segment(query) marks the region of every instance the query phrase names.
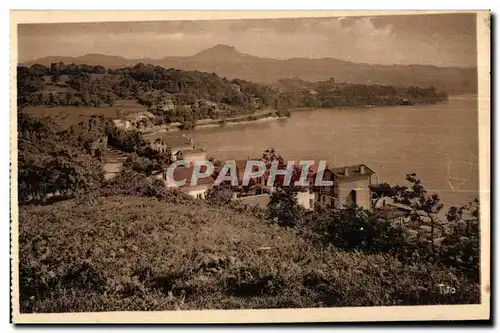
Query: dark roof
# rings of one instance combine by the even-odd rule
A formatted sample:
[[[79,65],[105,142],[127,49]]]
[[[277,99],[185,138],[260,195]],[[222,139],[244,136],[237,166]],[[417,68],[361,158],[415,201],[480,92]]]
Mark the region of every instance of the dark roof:
[[[173,180],[176,181],[181,181],[185,179],[186,183],[181,187],[189,187],[194,169],[194,167],[177,167],[174,169]],[[198,178],[197,184],[195,185],[209,185],[213,184],[214,180],[212,177],[205,177],[201,178]],[[202,166],[201,165],[200,171],[202,172],[206,171],[206,167]]]
[[[360,170],[362,165],[365,168],[364,175],[371,175],[375,174],[375,172],[363,164],[359,165],[347,166],[343,167],[339,167],[331,168],[331,170],[335,173],[338,178],[347,178],[361,175]],[[348,172],[347,176],[345,172],[346,168]]]

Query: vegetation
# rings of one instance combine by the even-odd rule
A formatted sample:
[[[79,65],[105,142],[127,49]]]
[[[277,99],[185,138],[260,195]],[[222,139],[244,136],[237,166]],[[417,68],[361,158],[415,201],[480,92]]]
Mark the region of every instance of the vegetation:
[[[20,213],[20,284],[22,312],[157,310],[224,308],[228,309],[251,308],[399,305],[475,303],[479,298],[479,289],[457,270],[422,261],[403,263],[394,257],[386,254],[371,254],[317,246],[297,235],[296,231],[271,224],[244,213],[236,214],[233,208],[209,205],[176,192],[168,192],[161,199],[132,196],[99,198],[92,200],[90,205],[84,205],[74,200],[57,203],[49,207],[39,206],[22,207]],[[460,286],[454,294],[440,294],[436,281],[452,286]]]
[[[161,180],[154,180],[128,166],[115,179],[88,186],[93,178],[94,164],[70,159],[46,169],[48,164],[43,164],[36,170],[50,170],[57,175],[52,184],[65,184],[60,190],[71,194],[61,198],[66,200],[48,205],[38,205],[32,200],[20,207],[20,295],[22,312],[50,312],[240,308],[357,306],[479,303],[479,219],[477,201],[468,206],[450,209],[448,216],[450,226],[440,246],[429,248],[429,241],[422,236],[409,234],[407,225],[399,226],[373,212],[356,207],[347,207],[337,210],[306,212],[296,204],[296,191],[278,183],[267,210],[248,207],[230,200],[228,189],[223,187],[211,190],[206,201],[193,198],[179,191],[167,190]],[[45,122],[20,115],[20,136],[21,140],[54,140],[51,128]],[[421,198],[429,199],[416,175],[409,175],[410,187],[399,186],[395,199],[420,203]],[[81,150],[79,156],[96,161],[97,157],[85,152],[85,139],[95,133],[90,128],[99,122],[97,117],[68,147]],[[263,160],[269,163],[283,160],[272,148],[263,154]],[[78,171],[76,181],[66,183],[67,164]],[[456,287],[457,293],[441,294],[439,284]],[[20,177],[20,183],[31,186],[33,179]],[[35,168],[24,160],[19,170]],[[46,152],[36,151],[37,159]]]
[[[442,205],[438,196],[427,192],[416,174],[408,174],[406,186],[383,184],[372,187],[373,204],[389,199],[408,207],[404,224],[398,225],[375,209],[370,211],[355,207],[307,212],[297,204],[296,195],[303,188],[284,186],[283,177],[278,177],[267,209],[251,208],[230,200],[234,189],[227,185],[209,190],[206,201],[191,198],[180,191],[166,189],[162,181],[148,177],[169,161],[169,157],[152,150],[139,132],[119,130],[110,120],[99,114],[63,130],[50,120],[19,111],[18,126],[19,246],[20,298],[22,312],[51,312],[241,308],[355,306],[479,303],[479,213],[477,200],[465,206],[451,208],[443,222],[439,218]],[[286,107],[299,106],[305,95],[292,94],[239,80],[228,81],[211,74],[170,70],[145,65],[108,71],[101,67],[64,65],[46,67],[34,65],[28,70],[21,68],[20,103],[29,103],[45,83],[38,80],[45,75],[52,75],[51,83],[59,82],[65,74],[71,78],[70,88],[83,92],[83,102],[101,99],[107,91],[121,97],[131,93],[147,106],[151,100],[146,91],[166,91],[187,104],[200,98],[206,101],[216,96],[218,105],[231,105],[233,112],[247,112],[256,95],[264,105],[273,105],[286,112]],[[359,91],[331,81],[318,84],[318,94],[309,93],[307,103],[330,103],[338,90],[353,92],[348,103],[369,103],[371,88]],[[109,181],[104,181],[102,167],[105,145],[112,145],[129,155],[120,175]],[[277,161],[281,170],[285,167],[284,159],[272,148],[261,155],[267,167]],[[410,90],[416,101],[434,96],[434,90]],[[205,115],[192,106],[183,116],[184,121]],[[166,119],[173,115],[160,103],[150,105]],[[439,284],[456,287],[456,293],[441,294]],[[105,88],[112,78],[120,79],[117,87]],[[429,233],[412,233],[424,226],[430,229]],[[292,181],[297,180],[301,170],[293,169]],[[396,96],[406,91],[394,88]],[[58,202],[50,202],[49,197],[56,198]]]
[[[165,163],[169,163],[170,157],[151,149],[147,143],[138,132],[121,130],[115,127],[113,123],[101,116],[92,116],[89,120],[62,130],[49,118],[36,116],[26,113],[21,110],[18,114],[18,181],[19,199],[21,203],[33,201],[45,201],[50,198],[56,199],[69,198],[81,193],[87,193],[98,189],[104,181],[104,173],[102,165],[107,143],[125,152],[132,153],[128,159],[126,165],[137,171],[150,175],[153,171],[161,169]]]
[[[435,103],[447,98],[446,94],[437,92],[435,87],[405,87],[338,83],[333,79],[313,83],[300,80],[281,80],[277,85],[265,85],[238,79],[230,80],[220,77],[215,74],[195,71],[185,71],[140,63],[132,67],[107,70],[101,66],[96,66],[55,63],[48,67],[37,64],[30,67],[18,66],[18,106],[45,106],[110,107],[119,99],[134,99],[156,115],[158,124],[179,122],[190,128],[197,120],[204,119],[223,120],[227,118],[246,116],[251,120],[257,111],[275,109],[279,116],[289,116],[288,109],[301,108],[380,105],[395,105],[421,103]]]
[[[96,153],[91,145],[100,138],[99,131],[93,131],[96,119],[92,119],[86,124],[82,124],[66,132],[57,132],[50,121],[30,116],[21,112],[18,116],[18,191],[20,202],[35,200],[39,201],[58,194],[63,197],[71,197],[80,192],[92,191],[100,186],[104,176],[103,170],[97,158],[91,156]]]

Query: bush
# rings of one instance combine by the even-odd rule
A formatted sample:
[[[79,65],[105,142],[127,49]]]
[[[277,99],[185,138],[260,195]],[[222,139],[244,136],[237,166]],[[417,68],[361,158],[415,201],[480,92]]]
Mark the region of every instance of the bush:
[[[83,205],[74,199],[49,206],[20,207],[19,254],[21,312],[63,312],[195,309],[354,306],[479,303],[479,285],[470,282],[457,270],[420,262],[405,265],[390,255],[339,252],[315,247],[290,230],[267,224],[245,213],[235,214],[234,210],[222,207],[212,207],[174,191],[162,199],[133,197],[96,197],[93,205]],[[456,294],[440,295],[438,287],[442,283],[456,288]]]
[[[230,187],[222,186],[214,186],[207,191],[205,196],[207,201],[212,204],[219,205],[226,205],[230,203],[232,199],[233,195],[233,191]]]
[[[297,193],[295,192],[278,188],[278,190],[271,195],[270,200],[267,207],[268,211],[268,218],[272,221],[277,223],[281,226],[292,227],[298,224],[302,218],[304,214],[304,209],[298,205],[297,200]]]
[[[457,268],[474,281],[479,283],[480,279],[480,241],[479,202],[477,199],[465,206],[458,208],[452,206],[447,215],[447,219],[451,224],[451,230],[447,233],[442,242],[439,256],[445,264]]]

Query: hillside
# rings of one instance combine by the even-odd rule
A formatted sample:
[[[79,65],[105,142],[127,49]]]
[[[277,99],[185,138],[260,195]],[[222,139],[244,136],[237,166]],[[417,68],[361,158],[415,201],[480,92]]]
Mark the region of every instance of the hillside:
[[[477,302],[478,293],[476,287],[449,271],[424,263],[404,264],[387,255],[341,252],[316,247],[296,235],[294,231],[269,224],[245,212],[237,213],[229,207],[213,207],[202,201],[170,195],[160,201],[153,198],[128,197],[84,198],[57,203],[49,206],[20,206],[19,227],[21,312],[61,312],[194,309],[285,308],[339,306],[362,306]],[[460,286],[455,294],[441,295],[432,281]]]
[[[195,70],[212,73],[229,78],[238,78],[261,83],[271,83],[280,79],[297,77],[309,81],[317,81],[326,80],[332,77],[337,81],[360,84],[373,84],[430,87],[435,86],[438,90],[450,93],[475,93],[477,89],[477,68],[439,67],[424,65],[380,65],[353,63],[332,58],[315,59],[297,58],[282,60],[262,58],[241,53],[231,46],[223,45],[217,45],[212,48],[200,52],[192,56],[182,57],[167,57],[160,59],[128,59],[123,57],[92,54],[76,57],[47,57],[28,62],[23,65],[43,64],[48,66],[52,63],[61,61],[65,63],[83,63],[114,68],[126,67],[142,62],[161,66],[167,68],[174,68],[186,70]]]
[[[357,107],[390,105],[433,104],[447,100],[447,94],[433,87],[391,86],[372,84],[347,84],[331,78],[324,81],[310,82],[295,78],[291,79],[283,79],[272,85],[261,84],[239,79],[228,80],[214,73],[179,70],[141,62],[131,67],[112,69],[97,65],[81,64],[65,64],[61,62],[46,66],[38,64],[29,67],[17,66],[17,86],[18,106],[23,107],[65,107],[55,113],[76,113],[75,107],[95,108],[112,110],[118,100],[134,100],[157,116],[154,124],[181,123],[184,129],[192,128],[200,119],[223,120],[248,117],[249,121],[259,114],[287,115],[289,109],[304,108],[329,108],[351,106]],[[200,59],[210,59],[215,53],[207,52],[196,55]],[[229,58],[235,61],[247,61],[244,54]],[[226,54],[232,54],[230,49],[224,49],[215,55],[222,57]],[[95,114],[103,114],[96,110]]]
[[[166,160],[164,155],[151,150],[138,132],[119,130],[103,117],[96,117],[62,132],[49,120],[22,112],[18,113],[19,270],[21,312],[53,312],[194,309],[353,306],[479,303],[479,201],[448,211],[448,231],[438,245],[434,246],[434,238],[425,234],[410,235],[408,227],[394,224],[384,212],[365,210],[355,206],[308,212],[298,204],[295,190],[284,188],[272,195],[266,208],[249,207],[231,200],[235,189],[214,186],[206,194],[206,199],[195,199],[181,191],[166,189],[163,181],[150,177],[153,170],[161,169]],[[439,212],[440,202],[438,195],[429,195],[415,174],[406,176],[410,186],[388,185],[372,188],[378,199],[388,196],[411,200],[419,193],[412,205],[422,202]],[[121,173],[111,180],[105,181],[101,148],[93,144],[104,135],[108,135],[108,144],[128,155]],[[456,293],[442,294],[436,281],[456,288]],[[417,219],[411,225],[427,225],[426,215],[411,216]],[[283,160],[272,149],[263,155],[269,160]]]

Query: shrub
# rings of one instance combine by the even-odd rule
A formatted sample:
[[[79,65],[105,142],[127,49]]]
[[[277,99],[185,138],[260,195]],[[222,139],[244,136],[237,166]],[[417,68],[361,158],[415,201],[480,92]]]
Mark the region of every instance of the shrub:
[[[74,199],[47,206],[24,206],[20,208],[19,224],[20,296],[22,312],[63,312],[195,309],[354,306],[477,303],[479,299],[479,286],[467,280],[458,270],[422,262],[404,264],[389,255],[341,252],[318,248],[297,236],[292,230],[266,223],[245,213],[235,214],[234,210],[222,207],[212,207],[174,191],[162,199],[139,197],[97,197],[93,205],[83,205]],[[438,287],[442,283],[456,288],[456,294],[440,295]]]

